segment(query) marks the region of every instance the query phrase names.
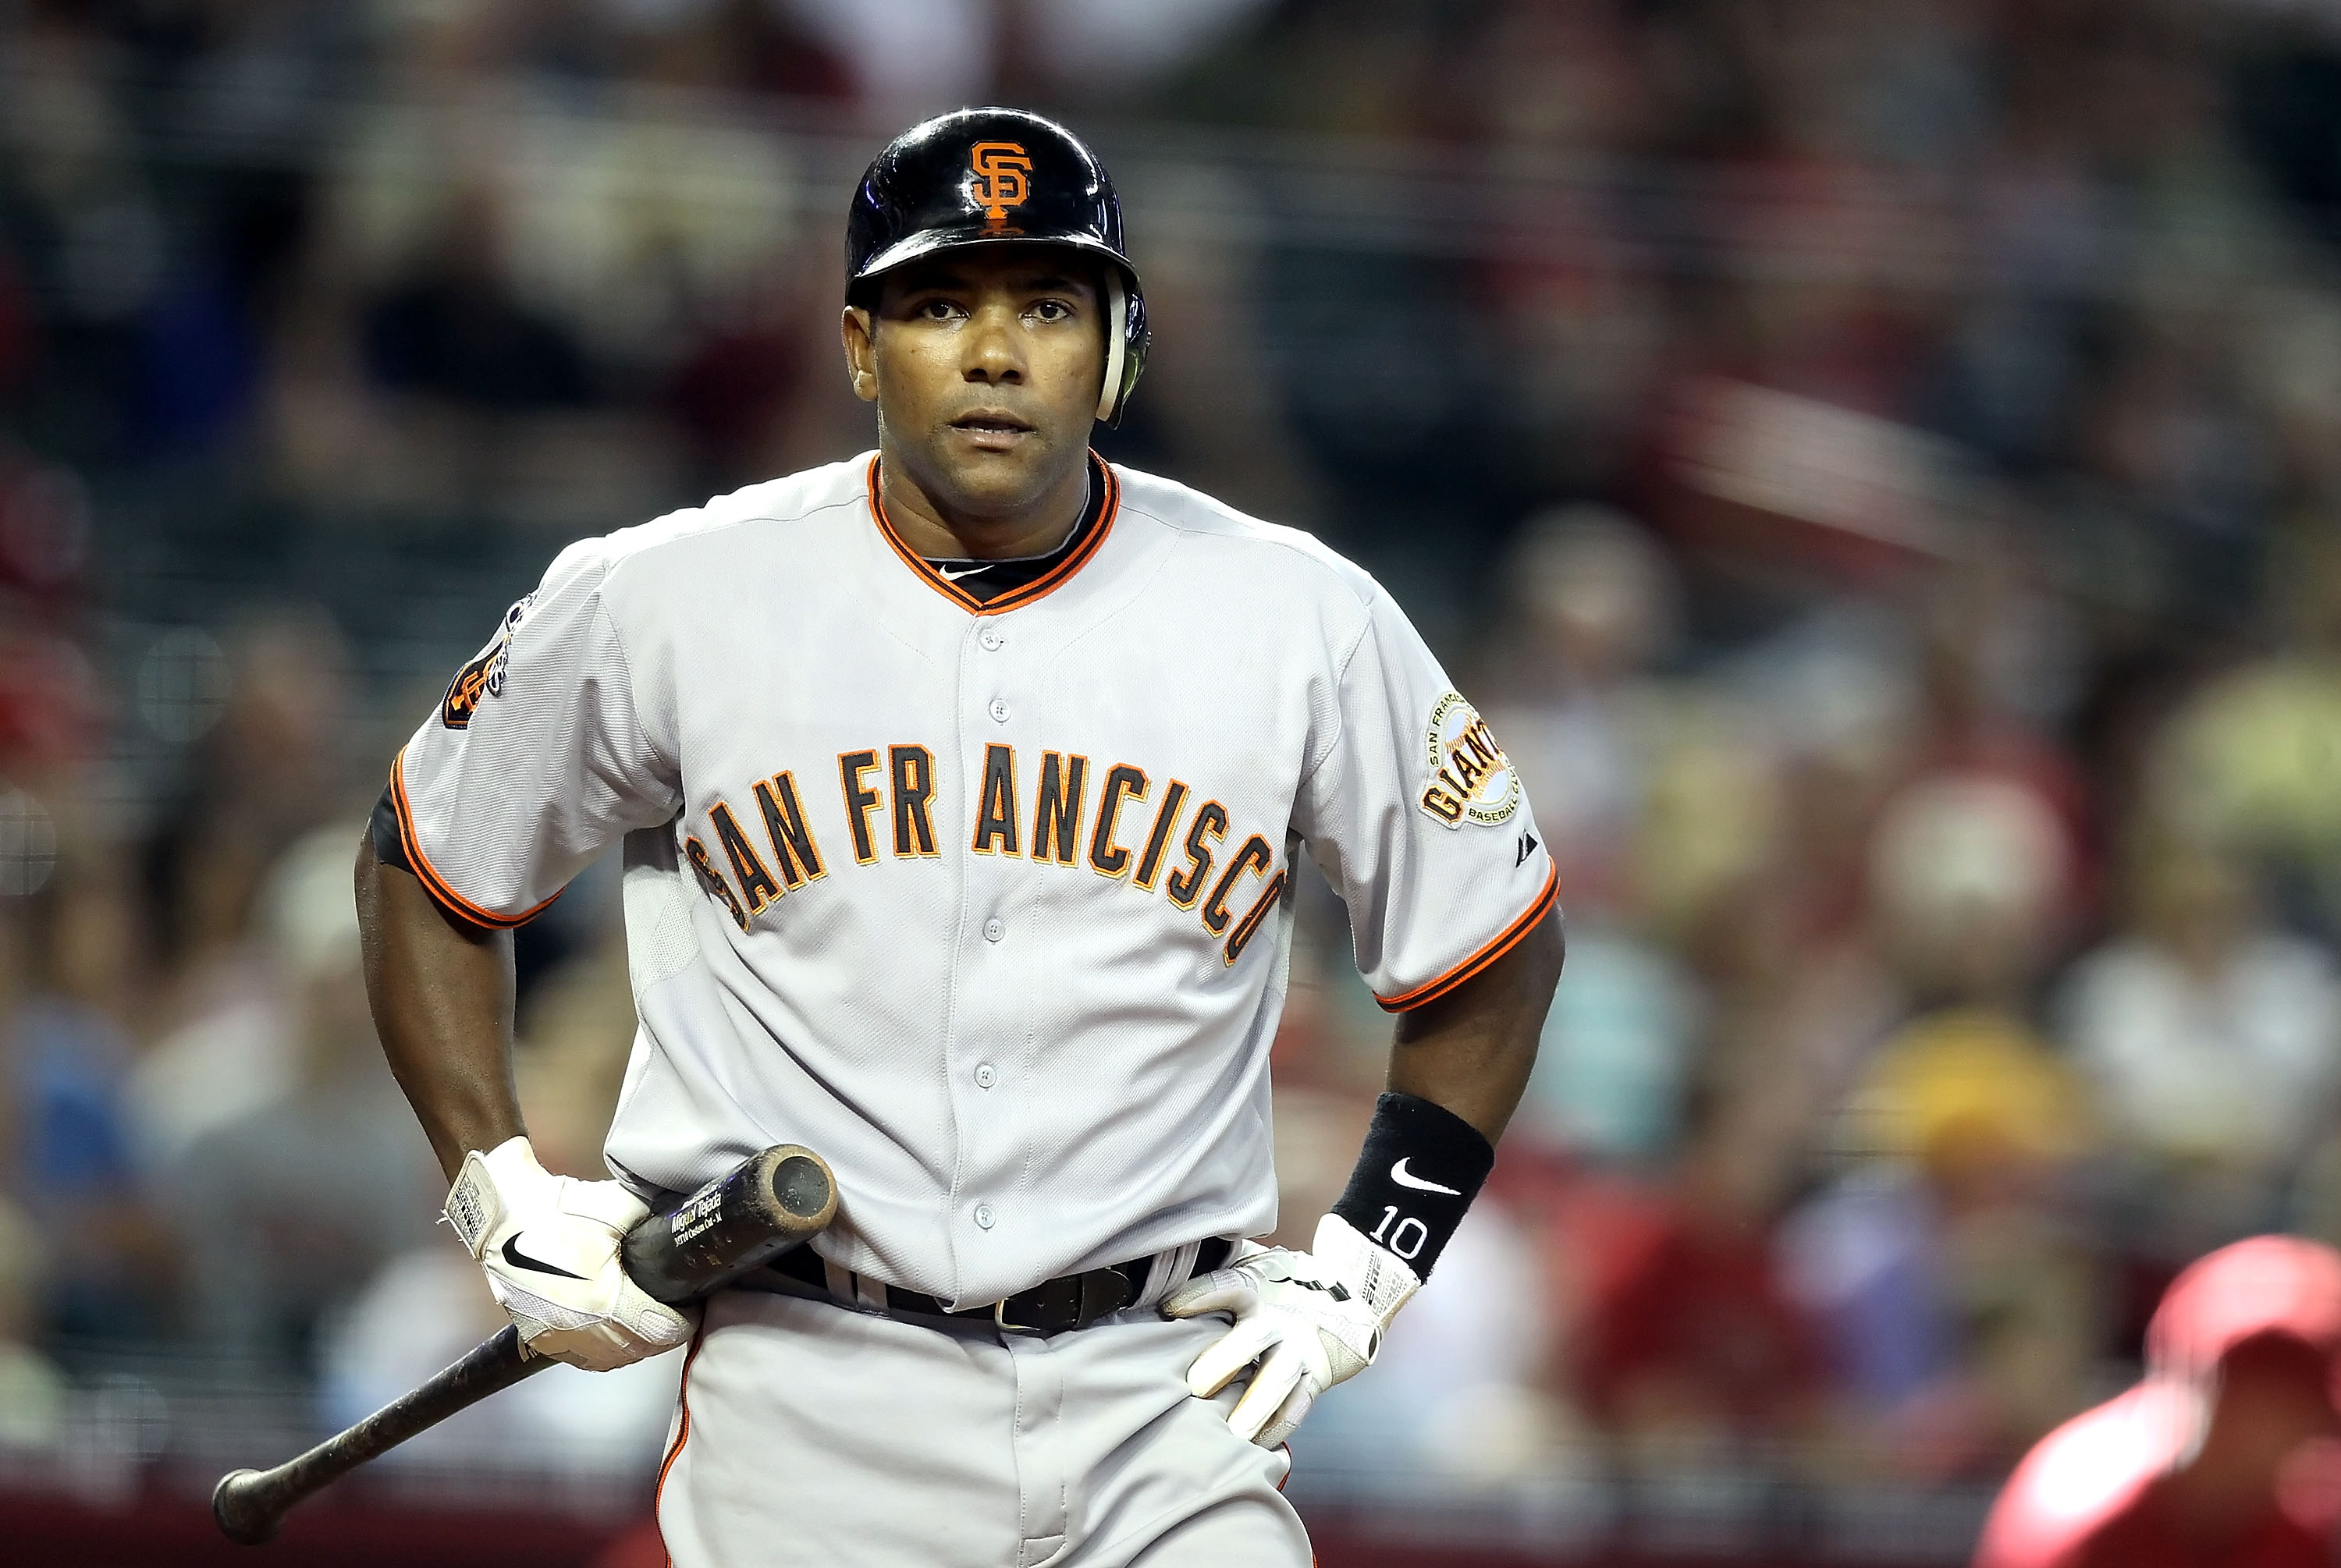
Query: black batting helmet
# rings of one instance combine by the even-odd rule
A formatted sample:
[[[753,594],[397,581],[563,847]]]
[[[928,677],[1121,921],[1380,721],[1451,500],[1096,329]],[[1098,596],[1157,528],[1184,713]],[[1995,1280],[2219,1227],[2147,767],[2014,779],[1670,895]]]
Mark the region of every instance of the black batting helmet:
[[[1094,154],[1068,130],[1039,115],[1013,108],[963,109],[926,121],[902,134],[872,162],[853,198],[847,226],[848,303],[867,307],[875,297],[874,279],[913,260],[951,250],[1005,243],[1044,243],[1075,249],[1104,258],[1108,360],[1097,418],[1115,423],[1140,376],[1150,340],[1140,278],[1125,253],[1121,209],[1111,178]]]

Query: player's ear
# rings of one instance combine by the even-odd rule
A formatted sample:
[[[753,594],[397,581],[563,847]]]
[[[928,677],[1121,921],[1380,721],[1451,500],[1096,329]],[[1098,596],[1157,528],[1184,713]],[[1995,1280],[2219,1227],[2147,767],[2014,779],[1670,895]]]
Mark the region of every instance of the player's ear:
[[[870,312],[861,307],[848,305],[842,313],[841,336],[846,360],[850,381],[856,396],[866,402],[875,402],[878,394],[877,379],[874,367],[873,321]]]

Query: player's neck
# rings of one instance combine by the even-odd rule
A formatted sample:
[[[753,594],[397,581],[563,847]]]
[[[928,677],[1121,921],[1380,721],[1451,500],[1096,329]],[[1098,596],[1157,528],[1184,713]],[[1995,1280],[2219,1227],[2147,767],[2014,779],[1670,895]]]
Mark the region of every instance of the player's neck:
[[[1003,517],[968,514],[938,501],[910,474],[908,465],[888,460],[882,450],[879,489],[887,517],[902,541],[913,553],[930,560],[1014,560],[1046,554],[1064,542],[1081,520],[1090,499],[1090,463],[1088,455],[1029,509]]]

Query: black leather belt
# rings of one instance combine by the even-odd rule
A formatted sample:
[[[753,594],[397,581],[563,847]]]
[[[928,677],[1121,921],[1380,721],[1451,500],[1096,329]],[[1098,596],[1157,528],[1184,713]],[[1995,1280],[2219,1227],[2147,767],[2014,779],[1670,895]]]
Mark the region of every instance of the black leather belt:
[[[1002,1332],[1047,1335],[1085,1327],[1138,1300],[1144,1291],[1156,1254],[1053,1279],[988,1306],[951,1310],[938,1298],[924,1293],[884,1286],[883,1310],[891,1315],[991,1325]],[[825,1262],[809,1248],[799,1246],[769,1266],[770,1272],[814,1287],[833,1299]],[[1233,1244],[1225,1238],[1212,1237],[1200,1242],[1189,1278],[1217,1269],[1233,1251]],[[842,1305],[875,1305],[875,1302],[842,1301]]]

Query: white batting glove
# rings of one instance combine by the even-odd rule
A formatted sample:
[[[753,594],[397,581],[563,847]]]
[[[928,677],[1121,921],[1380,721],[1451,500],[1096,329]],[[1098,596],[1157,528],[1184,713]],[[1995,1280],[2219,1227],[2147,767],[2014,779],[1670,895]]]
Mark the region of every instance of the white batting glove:
[[[1336,1215],[1320,1218],[1310,1252],[1262,1248],[1240,1253],[1220,1269],[1180,1286],[1161,1305],[1164,1316],[1186,1319],[1221,1311],[1232,1315],[1235,1325],[1193,1361],[1186,1381],[1197,1397],[1213,1396],[1247,1368],[1258,1365],[1228,1422],[1236,1434],[1264,1447],[1277,1447],[1299,1426],[1319,1393],[1352,1376],[1373,1360],[1389,1323],[1422,1282],[1401,1259],[1370,1240]]]
[[[526,1136],[514,1136],[487,1153],[470,1152],[445,1202],[445,1216],[486,1273],[491,1290],[534,1354],[594,1371],[607,1371],[671,1349],[690,1338],[692,1320],[648,1296],[625,1275],[620,1260],[620,1244],[626,1232],[648,1215],[647,1207],[618,1181],[588,1182],[550,1174],[541,1166]]]

